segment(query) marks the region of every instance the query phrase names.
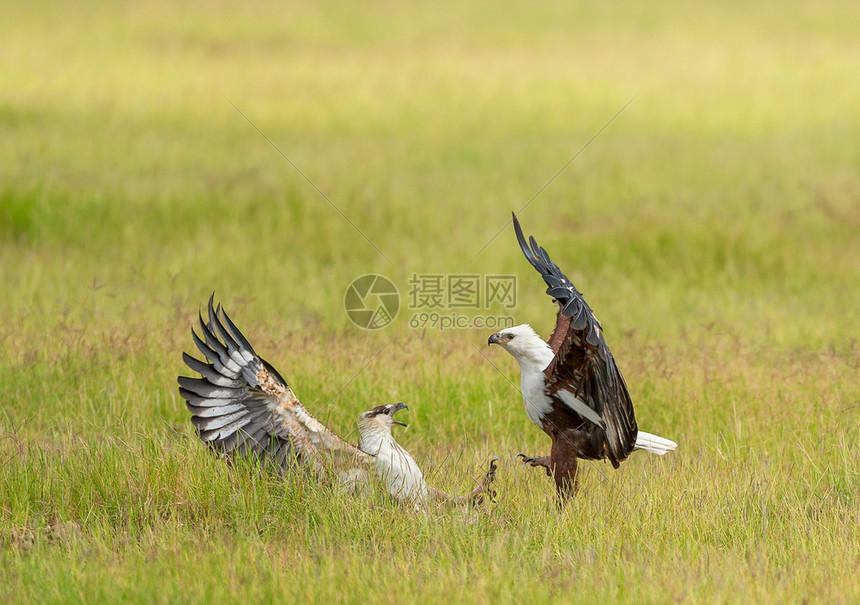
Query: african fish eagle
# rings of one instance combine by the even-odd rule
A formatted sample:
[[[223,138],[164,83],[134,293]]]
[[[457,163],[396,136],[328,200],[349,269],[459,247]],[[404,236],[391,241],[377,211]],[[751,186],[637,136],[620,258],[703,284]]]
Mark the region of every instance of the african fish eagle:
[[[409,453],[398,444],[391,433],[391,426],[405,424],[393,419],[397,411],[409,408],[403,403],[377,406],[359,416],[360,446],[356,447],[327,428],[306,409],[277,370],[258,355],[221,306],[213,307],[214,294],[208,301],[208,321],[199,316],[201,337],[192,329],[192,339],[206,361],[201,361],[183,352],[184,363],[201,377],[179,377],[179,393],[186,401],[192,422],[201,440],[226,457],[249,456],[274,463],[281,472],[286,472],[298,464],[306,464],[320,474],[328,469],[337,471],[343,483],[353,484],[367,479],[366,467],[370,467],[392,497],[420,508],[429,500],[480,503],[485,494],[494,495],[490,487],[495,475],[495,460],[491,461],[490,469],[476,489],[469,496],[457,497],[427,486],[420,469]]]
[[[632,403],[627,387],[603,336],[602,326],[581,294],[532,236],[527,244],[515,213],[513,223],[520,247],[527,260],[540,273],[548,287],[547,292],[559,306],[554,330],[547,343],[527,324],[501,330],[489,337],[488,345],[497,344],[511,354],[519,364],[521,375],[521,390],[527,416],[552,439],[550,456],[531,457],[520,454],[526,464],[543,467],[555,481],[558,495],[564,499],[576,492],[577,485],[577,459],[608,459],[616,469],[635,448],[662,455],[678,447],[674,441],[638,430]]]

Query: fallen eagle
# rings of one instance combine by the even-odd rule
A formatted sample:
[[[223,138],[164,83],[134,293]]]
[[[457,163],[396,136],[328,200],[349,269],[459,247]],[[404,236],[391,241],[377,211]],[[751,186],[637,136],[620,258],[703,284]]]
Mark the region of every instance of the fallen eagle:
[[[192,415],[191,420],[201,440],[226,457],[247,456],[274,463],[283,473],[298,465],[305,465],[322,475],[328,469],[337,472],[342,482],[349,486],[368,483],[368,466],[393,498],[419,508],[431,501],[480,504],[486,496],[495,497],[491,487],[496,471],[495,458],[480,484],[468,496],[454,496],[427,485],[422,472],[410,454],[396,442],[390,430],[395,425],[407,425],[394,419],[395,413],[408,407],[402,403],[377,406],[361,414],[358,421],[361,442],[357,447],[341,438],[310,414],[275,368],[259,356],[220,305],[214,309],[213,296],[208,303],[208,322],[200,315],[200,337],[193,329],[191,337],[206,361],[201,361],[183,352],[183,361],[199,378],[179,376],[179,391]]]

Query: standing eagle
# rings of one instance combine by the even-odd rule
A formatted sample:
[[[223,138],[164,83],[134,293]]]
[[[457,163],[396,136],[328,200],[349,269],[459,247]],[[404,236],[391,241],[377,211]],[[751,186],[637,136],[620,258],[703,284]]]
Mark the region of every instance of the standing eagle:
[[[638,430],[632,403],[624,380],[604,339],[600,323],[580,293],[532,236],[527,243],[515,214],[513,222],[519,245],[530,264],[540,273],[548,287],[547,292],[559,306],[555,329],[547,343],[527,324],[503,330],[489,337],[488,344],[500,345],[518,361],[521,373],[521,392],[529,419],[551,437],[552,444],[549,456],[530,457],[520,454],[526,463],[544,468],[554,478],[559,496],[565,498],[575,493],[577,486],[577,459],[608,459],[616,469],[635,448],[661,455],[675,449],[678,445],[670,440]]]
[[[343,483],[351,485],[368,481],[367,468],[371,468],[393,498],[420,508],[429,500],[481,502],[484,494],[492,494],[490,487],[496,468],[493,459],[489,471],[476,489],[468,496],[456,497],[426,485],[422,472],[412,457],[393,439],[391,426],[405,424],[393,419],[397,411],[408,408],[404,403],[377,406],[361,414],[358,422],[361,442],[359,448],[342,439],[316,419],[301,403],[290,387],[273,366],[257,355],[252,346],[221,307],[215,309],[212,295],[208,305],[208,321],[199,316],[201,336],[192,330],[194,343],[207,361],[201,361],[183,352],[184,363],[201,377],[178,377],[179,391],[192,415],[191,420],[201,440],[226,457],[247,456],[273,463],[281,472],[286,472],[298,465],[307,465],[320,475],[329,470],[337,472]]]

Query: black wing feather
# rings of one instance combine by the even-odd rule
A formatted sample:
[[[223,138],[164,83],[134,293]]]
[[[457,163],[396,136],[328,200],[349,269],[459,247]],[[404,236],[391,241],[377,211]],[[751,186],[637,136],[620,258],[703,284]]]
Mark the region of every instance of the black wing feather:
[[[178,377],[179,393],[185,400],[200,439],[223,454],[238,455],[252,454],[258,457],[275,461],[282,470],[290,468],[298,461],[303,461],[321,454],[330,455],[336,452],[345,452],[352,456],[364,456],[359,450],[336,436],[305,410],[281,375],[267,362],[257,355],[250,343],[218,304],[215,308],[213,294],[207,305],[208,319],[199,314],[199,335],[192,329],[192,340],[207,361],[201,361],[183,352],[183,359],[187,366],[201,377]]]

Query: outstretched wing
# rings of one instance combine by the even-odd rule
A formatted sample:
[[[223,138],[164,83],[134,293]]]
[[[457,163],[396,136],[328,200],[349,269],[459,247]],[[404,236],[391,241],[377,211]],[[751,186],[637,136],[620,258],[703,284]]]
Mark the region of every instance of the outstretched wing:
[[[531,237],[527,243],[515,214],[513,222],[519,244],[527,260],[540,273],[548,287],[547,292],[559,305],[555,329],[548,342],[555,355],[554,359],[544,371],[548,395],[561,401],[573,412],[597,425],[606,433],[606,455],[615,467],[633,451],[638,431],[632,403],[624,380],[604,339],[600,323],[581,294],[572,283],[550,259],[546,251]]]
[[[256,354],[252,346],[219,305],[217,311],[213,306],[213,294],[208,303],[208,322],[200,316],[200,336],[192,330],[193,341],[207,361],[201,361],[183,352],[183,361],[201,378],[179,377],[179,393],[186,400],[191,419],[201,440],[226,455],[253,455],[272,461],[285,470],[297,462],[312,462],[316,465],[343,456],[362,459],[368,456],[332,432],[306,410],[287,383],[273,367]]]

